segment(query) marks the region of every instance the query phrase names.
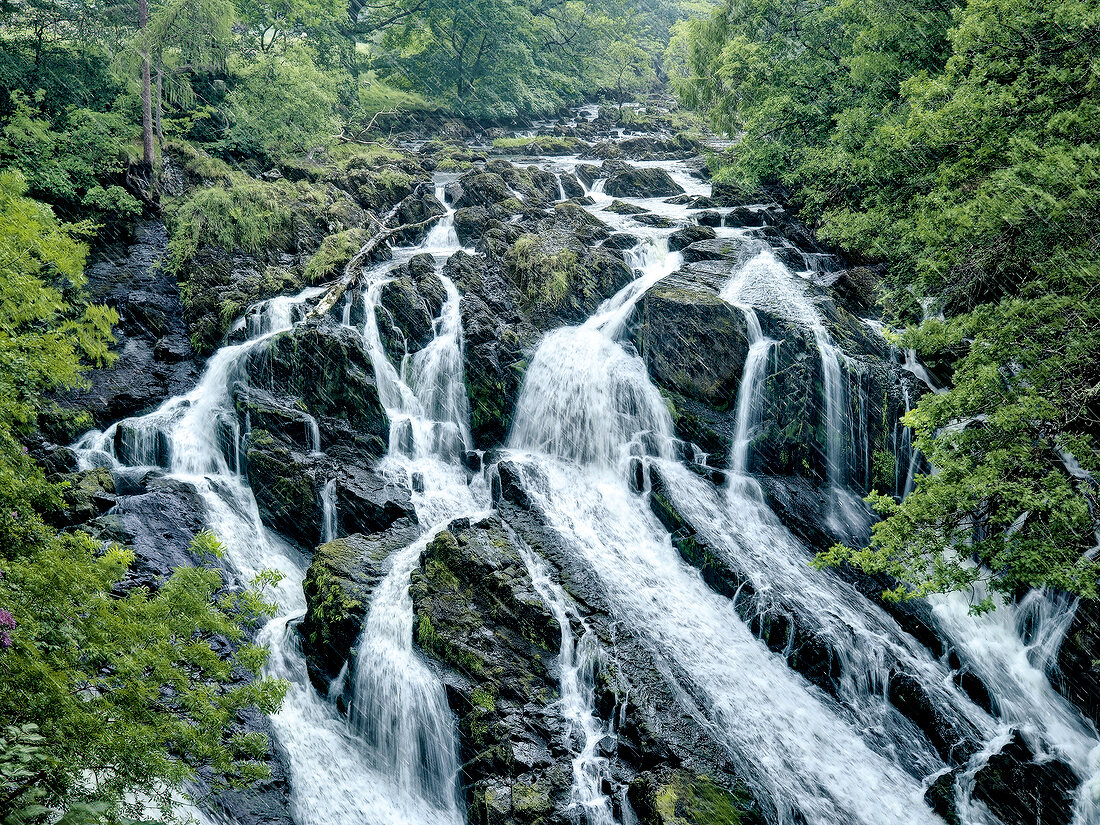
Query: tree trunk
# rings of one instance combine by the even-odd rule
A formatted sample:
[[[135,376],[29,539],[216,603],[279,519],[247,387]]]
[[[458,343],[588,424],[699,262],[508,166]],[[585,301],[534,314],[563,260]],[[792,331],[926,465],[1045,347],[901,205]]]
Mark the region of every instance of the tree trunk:
[[[162,120],[163,116],[163,66],[158,65],[156,84],[156,91],[155,128],[158,144],[162,152],[164,139],[163,124]]]
[[[142,89],[142,122],[143,144],[143,163],[151,169],[154,165],[155,157],[152,109],[151,76],[150,61],[148,51],[143,51],[141,55]],[[148,23],[148,0],[139,0],[139,26],[143,31]]]

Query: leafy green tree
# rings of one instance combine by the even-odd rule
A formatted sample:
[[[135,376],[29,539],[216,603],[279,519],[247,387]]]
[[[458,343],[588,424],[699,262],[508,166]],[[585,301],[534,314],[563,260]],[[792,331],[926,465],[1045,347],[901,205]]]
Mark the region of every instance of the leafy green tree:
[[[708,111],[714,123],[740,137],[733,165],[722,173],[747,184],[779,184],[825,236],[857,258],[889,262],[884,302],[898,324],[914,323],[899,341],[953,374],[948,392],[925,397],[907,419],[935,472],[918,480],[915,491],[900,503],[880,496],[871,499],[883,516],[867,549],[834,548],[821,562],[853,561],[868,570],[890,572],[903,582],[894,598],[971,588],[980,610],[994,603],[983,594],[1012,593],[1021,586],[1051,586],[1087,596],[1097,596],[1097,566],[1091,550],[1099,524],[1095,485],[1075,468],[1100,470],[1095,435],[1100,428],[1100,345],[1098,149],[1088,137],[1100,130],[1100,90],[1095,55],[1100,47],[1100,12],[1075,0],[973,0],[957,7],[930,1],[808,4],[797,0],[728,0],[710,20],[691,25],[685,98]]]
[[[19,170],[25,178],[31,194],[56,204],[70,214],[84,213],[98,219],[133,217],[141,213],[141,203],[116,181],[121,180],[125,158],[123,147],[134,131],[119,112],[99,112],[86,109],[71,109],[64,114],[63,125],[59,128],[37,114],[26,97],[17,91],[13,96],[14,110],[0,133],[0,162]]]
[[[271,713],[282,699],[284,684],[258,676],[266,651],[246,643],[243,628],[272,610],[257,590],[227,591],[221,571],[202,568],[177,569],[156,592],[123,586],[133,553],[116,545],[105,549],[85,533],[58,533],[42,517],[59,506],[62,486],[48,481],[17,438],[33,429],[46,392],[78,383],[83,364],[108,362],[114,310],[85,304],[80,298],[86,247],[73,235],[88,228],[61,225],[48,207],[25,196],[26,185],[20,173],[0,172],[0,717],[15,754],[0,757],[0,810],[64,809],[120,813],[136,794],[169,808],[173,796],[200,766],[227,782],[247,782],[265,774],[266,739],[260,734],[239,732],[232,726],[238,711],[249,706]],[[213,535],[201,534],[193,546],[196,555],[217,555],[221,549]],[[225,638],[235,644],[232,656],[224,659],[215,652]]]
[[[318,69],[309,48],[295,45],[280,52],[261,55],[253,60],[234,64],[237,83],[226,99],[225,105],[229,121],[225,144],[234,152],[244,155],[259,155],[276,161],[332,143],[339,130],[337,85],[347,79]]]

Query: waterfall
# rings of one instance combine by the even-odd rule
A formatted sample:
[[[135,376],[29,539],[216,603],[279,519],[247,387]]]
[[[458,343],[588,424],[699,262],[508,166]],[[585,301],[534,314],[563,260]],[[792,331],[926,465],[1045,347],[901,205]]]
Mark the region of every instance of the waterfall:
[[[352,730],[333,704],[310,685],[296,627],[306,608],[301,584],[306,573],[297,554],[262,524],[256,502],[236,462],[227,456],[222,431],[229,430],[238,442],[232,388],[245,379],[244,364],[251,351],[304,317],[305,303],[321,293],[317,288],[260,302],[233,326],[235,332],[249,335],[245,342],[222,347],[209,360],[200,381],[190,393],[168,400],[150,415],[120,422],[102,433],[91,432],[74,445],[82,466],[161,466],[196,489],[205,504],[207,524],[227,546],[227,560],[242,582],[263,570],[276,569],[285,575],[276,592],[280,612],[257,636],[272,651],[265,672],[291,683],[282,708],[270,721],[289,765],[297,825],[388,825],[460,823],[454,724],[441,686],[411,648],[412,614],[407,592],[409,575],[433,527],[455,516],[484,510],[488,497],[483,484],[468,485],[465,473],[450,461],[458,445],[468,444],[468,414],[463,386],[458,292],[445,280],[448,296],[433,342],[413,358],[414,390],[395,373],[375,339],[363,338],[378,372],[379,392],[395,428],[403,419],[414,423],[415,457],[408,459],[393,453],[382,462],[379,471],[408,474],[412,465],[431,466],[430,485],[413,499],[421,522],[429,529],[419,541],[395,555],[390,573],[381,585],[358,649],[369,667],[356,667],[352,693]],[[428,251],[440,259],[459,249],[450,208],[420,246],[394,251],[397,259]],[[335,489],[331,481],[323,488],[323,537],[335,532]],[[371,718],[398,726],[376,736]],[[319,449],[319,432],[306,420],[307,437]],[[377,296],[367,305],[367,324],[373,323]],[[376,270],[371,288],[379,286],[378,273],[394,266],[386,263]],[[350,299],[343,315],[350,322]],[[445,443],[446,460],[437,453]]]
[[[318,421],[312,415],[306,414],[305,419],[306,430],[310,445],[311,453],[321,453],[320,438],[320,433]]]
[[[338,516],[336,496],[336,479],[329,479],[322,488],[321,496],[322,508],[322,520],[321,541],[322,545],[329,542],[336,538],[338,526]]]
[[[731,453],[730,468],[732,473],[740,476],[749,472],[749,451],[762,415],[764,384],[767,378],[767,363],[775,342],[765,337],[762,332],[758,317],[751,308],[745,307],[743,311],[747,325],[749,346],[737,395],[735,411],[735,431]]]
[[[364,291],[365,321],[360,333],[373,365],[380,399],[391,421],[390,450],[378,467],[383,472],[423,478],[423,488],[414,489],[413,502],[421,525],[427,529],[420,539],[392,557],[390,569],[372,595],[370,609],[358,643],[351,683],[350,715],[353,727],[367,745],[369,759],[376,770],[396,780],[412,797],[431,805],[439,822],[457,823],[463,820],[458,793],[458,761],[455,725],[442,684],[413,647],[414,610],[409,592],[410,576],[429,540],[453,518],[484,511],[488,503],[484,483],[469,485],[460,460],[470,445],[469,410],[464,384],[460,295],[452,282],[437,271],[447,297],[435,324],[433,341],[413,355],[404,375],[389,361],[379,335],[376,316],[390,269],[383,266],[370,275]],[[434,253],[438,265],[459,247],[451,208],[418,250]]]
[[[1050,686],[1049,672],[1073,616],[1073,606],[1041,591],[976,618],[963,594],[931,598],[932,617],[963,663],[990,689],[995,713],[978,708],[955,684],[952,671],[853,586],[808,565],[809,552],[768,507],[752,468],[752,446],[762,418],[769,361],[777,345],[761,330],[760,311],[795,324],[811,336],[821,362],[826,482],[833,499],[832,526],[849,526],[857,520],[855,497],[844,489],[848,456],[858,452],[849,423],[845,359],[803,283],[765,247],[738,267],[720,294],[745,315],[749,346],[735,406],[729,483],[718,488],[677,461],[672,416],[640,357],[620,342],[639,299],[683,264],[662,231],[621,216],[607,219],[642,239],[625,257],[638,276],[582,323],[545,334],[526,372],[507,444],[531,499],[560,537],[562,552],[598,582],[614,620],[639,637],[678,686],[685,720],[705,730],[752,789],[773,825],[942,825],[923,799],[927,786],[951,770],[961,825],[998,825],[981,803],[970,800],[978,771],[1018,732],[1041,759],[1063,759],[1082,780],[1074,825],[1100,823],[1100,740],[1092,726]],[[411,495],[422,533],[391,555],[352,656],[326,697],[311,686],[296,626],[305,612],[301,555],[264,527],[242,468],[234,389],[246,380],[245,359],[272,336],[293,329],[318,289],[259,302],[233,325],[229,344],[211,356],[195,389],[143,415],[86,435],[74,446],[81,467],[160,468],[196,489],[239,584],[268,568],[282,571],[277,614],[256,639],[272,650],[265,672],[289,681],[287,700],[270,722],[288,766],[296,825],[462,825],[456,728],[443,685],[413,644],[414,611],[408,585],[425,548],[450,519],[481,514],[490,504],[483,477],[470,478],[461,459],[473,446],[464,377],[460,294],[440,266],[460,245],[443,185],[436,186],[446,212],[418,246],[395,249],[393,261],[366,270],[363,291],[347,294],[341,321],[360,333],[390,425],[389,450],[375,470],[395,482],[418,477]],[[610,771],[599,746],[613,731],[595,712],[598,644],[569,596],[552,580],[546,563],[525,548],[522,553],[533,587],[560,625],[558,710],[570,736],[572,818],[593,825],[616,825],[606,788]],[[433,254],[445,296],[429,345],[394,365],[382,345],[376,318],[395,267],[421,253]],[[627,486],[625,467],[640,459],[663,480],[668,498],[709,552],[747,584],[734,600],[717,593],[679,554],[646,497]],[[826,686],[813,685],[795,670],[795,633],[777,654],[753,630],[771,615],[809,633],[831,656]],[[918,686],[936,725],[944,725],[963,754],[955,763],[890,701],[890,686],[902,677]],[[335,478],[322,486],[320,540],[331,541],[339,533]],[[911,490],[920,455],[904,434],[909,471],[895,480],[903,495]],[[652,198],[645,207],[680,222],[687,211]],[[303,421],[312,450],[321,450],[319,425],[311,416]],[[609,201],[602,179],[591,187],[594,214]],[[911,352],[904,367],[936,390]],[[336,711],[335,695],[349,697],[347,718]],[[699,189],[678,170],[673,176],[691,192]]]
[[[599,744],[611,733],[595,714],[595,677],[599,650],[595,636],[589,628],[581,621],[582,633],[579,639],[573,632],[572,622],[575,615],[562,588],[549,578],[545,564],[525,547],[522,555],[535,590],[553,614],[560,627],[560,651],[558,664],[560,671],[560,698],[557,704],[574,740],[573,774],[571,807],[579,811],[588,825],[616,825],[609,799],[601,788],[608,775],[607,760],[598,754]]]
[[[560,533],[568,537],[580,558],[595,571],[621,619],[648,635],[655,648],[689,676],[706,698],[707,718],[699,720],[721,741],[763,800],[771,800],[778,820],[787,821],[797,810],[810,825],[932,823],[937,820],[923,804],[921,785],[900,767],[871,749],[851,726],[749,631],[729,600],[716,594],[679,558],[666,533],[640,499],[629,492],[618,466],[632,444],[648,441],[658,455],[671,433],[671,422],[640,360],[603,334],[599,314],[582,327],[561,329],[547,336],[536,353],[521,392],[510,444],[533,480],[527,489]],[[842,774],[834,770],[840,763],[851,768]]]

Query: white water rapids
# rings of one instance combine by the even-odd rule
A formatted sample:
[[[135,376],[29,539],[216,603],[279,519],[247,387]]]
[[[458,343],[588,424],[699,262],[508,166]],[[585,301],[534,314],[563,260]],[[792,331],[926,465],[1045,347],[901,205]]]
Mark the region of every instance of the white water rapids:
[[[599,181],[589,189],[594,215],[641,240],[626,256],[638,276],[582,324],[547,332],[529,363],[509,438],[511,456],[523,470],[527,491],[579,562],[597,577],[616,616],[689,683],[703,725],[754,791],[775,825],[930,825],[941,821],[923,799],[929,783],[949,768],[922,732],[887,700],[887,686],[897,672],[916,681],[940,714],[982,746],[961,769],[954,795],[964,825],[997,825],[992,813],[969,796],[972,776],[1017,727],[1035,752],[1064,760],[1082,780],[1075,825],[1100,822],[1100,749],[1095,731],[1050,685],[1047,673],[1071,612],[1039,593],[978,620],[968,614],[964,598],[937,599],[931,607],[940,629],[993,693],[996,717],[976,706],[953,682],[951,672],[877,606],[834,575],[809,568],[809,553],[768,508],[751,471],[775,342],[764,336],[758,315],[766,313],[802,327],[814,341],[821,361],[827,482],[835,527],[863,525],[863,506],[847,487],[845,455],[853,433],[846,411],[845,360],[802,281],[765,248],[733,270],[721,296],[745,315],[749,345],[736,410],[729,482],[716,489],[678,461],[670,408],[625,337],[638,300],[683,263],[667,244],[670,233],[602,210],[610,201]],[[208,525],[226,544],[228,562],[242,583],[266,568],[282,571],[278,615],[259,635],[272,650],[267,672],[291,682],[287,699],[271,725],[288,762],[297,825],[457,825],[464,821],[455,726],[442,685],[414,647],[409,578],[430,538],[456,516],[474,516],[490,506],[483,478],[469,479],[461,458],[471,448],[459,291],[441,272],[441,263],[460,248],[450,209],[419,246],[395,251],[395,261],[367,269],[364,290],[347,301],[342,323],[352,326],[352,299],[366,309],[358,326],[390,424],[390,448],[377,470],[395,479],[419,478],[412,497],[422,532],[417,541],[392,555],[386,576],[376,588],[348,675],[349,716],[311,686],[295,628],[304,612],[305,559],[264,525],[241,466],[239,426],[231,398],[249,352],[296,325],[318,289],[261,302],[234,327],[247,341],[225,346],[210,358],[197,387],[146,415],[85,436],[77,445],[83,466],[160,467],[201,495]],[[715,592],[681,557],[645,499],[627,486],[626,463],[640,456],[659,473],[675,506],[720,558],[752,584],[758,610],[782,613],[823,641],[837,662],[835,696],[811,684],[757,637],[732,600]],[[599,743],[610,732],[593,709],[593,675],[599,655],[595,640],[539,557],[524,557],[536,589],[561,626],[560,712],[574,738],[572,812],[579,823],[614,823]],[[382,345],[375,313],[393,268],[418,252],[434,255],[446,298],[429,345],[394,365]],[[319,539],[338,536],[336,488],[332,480],[323,487]],[[626,199],[683,226],[693,220],[691,208],[655,199]],[[709,195],[709,187],[673,163],[673,177],[693,195]],[[316,420],[303,419],[310,450],[324,450]],[[543,165],[559,173],[571,172],[577,158],[554,158]]]

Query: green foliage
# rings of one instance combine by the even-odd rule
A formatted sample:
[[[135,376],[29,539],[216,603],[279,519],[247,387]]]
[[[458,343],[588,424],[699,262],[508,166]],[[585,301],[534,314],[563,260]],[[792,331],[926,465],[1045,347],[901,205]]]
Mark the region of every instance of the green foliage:
[[[13,111],[3,128],[0,144],[0,163],[21,171],[33,196],[61,206],[68,212],[83,211],[97,218],[131,218],[140,214],[142,207],[138,200],[117,183],[126,158],[125,147],[134,131],[119,112],[101,112],[73,108],[66,112],[60,129],[37,115],[28,98],[17,92],[12,95]]]
[[[285,690],[277,680],[258,678],[241,684],[233,681],[234,668],[257,677],[266,657],[265,651],[243,642],[242,624],[250,624],[273,609],[258,593],[226,593],[221,572],[200,568],[180,568],[154,593],[135,587],[120,597],[115,592],[134,557],[118,545],[103,551],[86,534],[53,534],[31,509],[6,514],[0,532],[35,539],[31,544],[3,543],[0,601],[15,619],[11,648],[0,651],[0,713],[13,724],[38,726],[42,754],[33,785],[47,805],[99,800],[118,807],[135,790],[169,805],[169,796],[202,765],[227,783],[246,783],[266,775],[264,735],[233,731],[237,711],[249,706],[273,713]],[[226,637],[237,646],[232,658],[221,658],[215,648]],[[4,501],[5,511],[18,502]]]
[[[833,548],[820,562],[848,561],[899,577],[898,598],[959,589],[972,591],[981,610],[1020,586],[1051,586],[1094,597],[1100,568],[1082,553],[1094,544],[1098,522],[1094,491],[1068,474],[1063,456],[1068,451],[1083,465],[1096,467],[1100,336],[1100,245],[1100,154],[1087,136],[1100,131],[1100,12],[1077,1],[979,0],[953,4],[780,0],[727,0],[709,20],[692,24],[679,42],[688,69],[680,82],[685,99],[705,110],[714,124],[742,136],[725,176],[747,184],[781,184],[823,235],[857,256],[891,264],[885,303],[902,323],[919,321],[928,310],[943,316],[910,328],[899,342],[954,373],[947,393],[926,396],[907,419],[936,473],[918,479],[915,491],[901,503],[877,495],[871,500],[886,519],[875,527],[869,549]]]
[[[306,266],[305,272],[310,284],[325,281],[342,272],[347,263],[355,256],[369,238],[369,233],[361,229],[352,229],[325,237],[317,252],[311,257]]]
[[[101,365],[113,359],[108,347],[112,340],[111,326],[119,320],[113,309],[82,303],[78,290],[84,283],[83,266],[88,249],[74,237],[88,226],[67,226],[58,222],[49,207],[25,196],[26,182],[19,172],[0,172],[0,429],[24,431],[33,424],[47,391],[78,384],[82,358]]]
[[[184,264],[193,257],[202,244],[212,244],[228,251],[240,250],[257,252],[272,246],[282,248],[288,243],[292,216],[287,204],[290,186],[265,183],[233,171],[225,184],[198,189],[170,214],[171,237],[167,265],[172,272],[179,272]]]
[[[340,131],[336,113],[337,86],[346,79],[318,69],[308,48],[299,46],[234,65],[238,81],[225,100],[229,123],[226,140],[227,147],[237,154],[264,156],[276,162],[332,143]]]
[[[265,775],[266,740],[261,734],[237,733],[232,725],[241,709],[252,706],[271,713],[280,703],[285,686],[268,678],[237,682],[234,671],[257,675],[267,654],[244,641],[243,628],[274,610],[260,591],[227,591],[222,572],[200,568],[180,568],[153,592],[124,585],[133,553],[117,545],[105,548],[84,533],[57,533],[42,517],[61,505],[62,486],[49,482],[15,437],[33,428],[44,392],[77,384],[83,364],[106,362],[115,312],[81,302],[85,249],[47,206],[25,197],[26,185],[20,173],[0,172],[0,524],[0,717],[5,723],[0,759],[0,805],[17,812],[11,822],[41,818],[56,809],[68,809],[60,821],[74,823],[115,819],[135,792],[170,808],[172,795],[202,766],[225,782],[246,782]],[[197,555],[219,555],[220,547],[211,535],[200,534],[194,548]],[[236,645],[229,659],[217,653],[226,638]],[[256,584],[263,589],[276,581],[267,575]]]

